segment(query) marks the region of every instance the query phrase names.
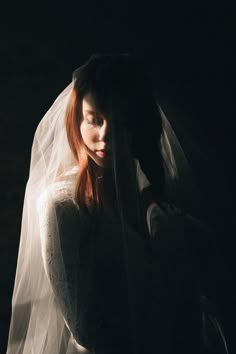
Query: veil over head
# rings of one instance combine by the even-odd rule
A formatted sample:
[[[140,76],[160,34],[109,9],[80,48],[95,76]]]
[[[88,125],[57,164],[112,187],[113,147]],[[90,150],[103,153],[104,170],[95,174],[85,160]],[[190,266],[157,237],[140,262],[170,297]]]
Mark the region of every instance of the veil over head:
[[[32,353],[57,354],[64,354],[92,352],[94,348],[89,346],[89,338],[94,336],[97,327],[90,329],[89,335],[82,332],[88,320],[86,316],[88,309],[72,299],[80,297],[84,299],[89,296],[91,290],[89,284],[90,272],[82,258],[92,259],[93,255],[88,246],[88,254],[79,252],[83,248],[82,241],[78,241],[78,229],[85,234],[92,232],[93,227],[85,216],[81,222],[80,210],[74,196],[76,179],[79,169],[68,143],[65,126],[65,115],[70,96],[81,69],[75,72],[72,81],[57,98],[38,125],[33,142],[29,177],[26,188],[23,211],[20,243],[12,304],[12,311],[7,354],[27,354]],[[137,179],[140,192],[152,182],[149,177],[148,164],[156,165],[156,156],[161,156],[164,169],[163,200],[174,203],[181,208],[191,213],[194,208],[190,201],[183,198],[191,190],[192,196],[194,181],[187,161],[176,137],[164,113],[156,102],[161,115],[162,125],[162,133],[155,146],[156,150],[152,152],[147,161],[143,156],[139,162],[138,156],[134,156],[137,169]],[[123,249],[126,250],[125,262],[129,262],[129,245],[124,245]],[[134,307],[130,296],[128,313]],[[80,266],[83,267],[85,276],[80,275]],[[197,193],[191,198],[196,205]],[[47,271],[49,263],[53,272]],[[134,343],[132,353],[137,353]],[[71,256],[64,256],[64,250],[69,250],[66,254]],[[122,243],[128,242],[124,236]],[[129,284],[129,275],[125,279]],[[128,271],[126,266],[124,272]],[[124,317],[124,327],[126,321]]]

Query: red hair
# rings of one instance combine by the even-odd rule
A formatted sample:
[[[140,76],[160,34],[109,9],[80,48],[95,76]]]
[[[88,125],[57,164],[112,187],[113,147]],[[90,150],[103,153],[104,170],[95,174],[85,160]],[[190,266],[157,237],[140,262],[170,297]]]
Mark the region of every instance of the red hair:
[[[99,201],[97,181],[96,182],[95,174],[91,168],[89,168],[89,160],[87,152],[86,147],[83,141],[80,130],[80,125],[82,118],[82,99],[78,97],[78,95],[75,86],[71,93],[66,112],[65,119],[65,123],[68,142],[75,159],[77,162],[79,167],[79,171],[78,178],[76,182],[75,195],[76,200],[81,208],[85,209],[90,210],[94,207],[99,205]]]

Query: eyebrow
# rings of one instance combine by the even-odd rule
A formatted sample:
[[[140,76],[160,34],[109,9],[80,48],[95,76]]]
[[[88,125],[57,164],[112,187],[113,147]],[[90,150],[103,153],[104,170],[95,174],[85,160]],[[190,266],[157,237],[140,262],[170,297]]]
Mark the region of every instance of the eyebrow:
[[[93,110],[86,109],[85,112],[86,113],[95,115],[96,113],[97,115],[97,112]]]

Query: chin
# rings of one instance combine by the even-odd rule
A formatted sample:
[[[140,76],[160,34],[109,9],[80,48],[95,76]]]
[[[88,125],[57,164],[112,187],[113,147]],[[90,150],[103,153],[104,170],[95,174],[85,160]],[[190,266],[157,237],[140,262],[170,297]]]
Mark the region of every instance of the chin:
[[[113,166],[112,159],[110,158],[102,158],[96,155],[96,153],[91,152],[93,151],[88,151],[88,154],[90,157],[95,163],[97,165],[102,168],[112,168]]]
[[[94,161],[99,167],[106,168],[112,168],[113,166],[112,161],[95,161],[94,159]]]
[[[95,157],[90,155],[91,159],[95,162],[95,164],[102,168],[112,168],[113,166],[112,160],[110,159],[100,159],[97,157]]]

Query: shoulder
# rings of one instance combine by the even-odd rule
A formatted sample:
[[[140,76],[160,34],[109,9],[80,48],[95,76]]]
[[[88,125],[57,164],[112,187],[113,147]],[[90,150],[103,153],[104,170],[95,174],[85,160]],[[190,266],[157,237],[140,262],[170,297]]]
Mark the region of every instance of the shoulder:
[[[64,240],[75,238],[79,229],[81,232],[81,225],[88,221],[86,220],[81,220],[81,213],[78,204],[75,199],[74,193],[75,185],[75,176],[70,174],[70,175],[59,177],[61,178],[47,185],[39,195],[36,204],[41,240],[47,244],[50,242],[55,242],[56,239],[60,239],[60,243]]]
[[[49,212],[53,209],[57,209],[59,211],[65,208],[70,209],[78,210],[78,205],[75,199],[74,193],[75,187],[76,175],[76,171],[72,169],[63,175],[59,177],[56,181],[49,183],[42,191],[39,195],[37,202],[37,207],[38,211],[43,212]]]
[[[37,200],[37,209],[41,243],[42,245],[43,258],[47,259],[51,259],[52,255],[57,253],[59,248],[66,259],[69,259],[72,253],[74,245],[77,244],[78,240],[87,235],[89,228],[89,219],[85,213],[79,208],[74,196],[74,176],[63,177],[47,186],[39,196]]]

